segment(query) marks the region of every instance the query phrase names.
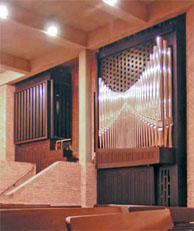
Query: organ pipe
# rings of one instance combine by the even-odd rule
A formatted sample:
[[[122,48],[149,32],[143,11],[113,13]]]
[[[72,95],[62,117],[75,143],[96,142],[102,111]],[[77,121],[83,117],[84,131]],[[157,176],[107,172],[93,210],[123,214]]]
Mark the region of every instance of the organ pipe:
[[[172,111],[172,79],[171,48],[167,47],[167,41],[162,39],[161,37],[156,37],[156,44],[153,48],[153,53],[149,55],[149,60],[144,70],[139,77],[139,79],[124,92],[118,92],[114,91],[107,86],[102,78],[99,78],[99,129],[98,133],[99,139],[99,148],[105,149],[120,148],[158,147],[172,147],[172,128],[173,124]]]

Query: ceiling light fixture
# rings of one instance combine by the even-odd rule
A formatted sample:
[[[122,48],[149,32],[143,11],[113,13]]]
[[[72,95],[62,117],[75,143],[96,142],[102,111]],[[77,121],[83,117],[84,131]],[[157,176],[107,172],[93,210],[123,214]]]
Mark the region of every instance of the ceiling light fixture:
[[[46,25],[45,26],[45,33],[49,35],[49,36],[53,36],[54,37],[58,35],[59,31],[59,24],[57,20],[55,19],[57,18],[51,17],[48,21]]]
[[[55,25],[49,25],[47,28],[46,33],[49,35],[55,37],[53,36],[57,36],[58,32],[58,27]]]
[[[0,5],[0,18],[5,19],[8,17],[8,10],[7,6],[4,5]]]
[[[116,5],[117,1],[118,0],[104,0],[102,1],[112,6]]]

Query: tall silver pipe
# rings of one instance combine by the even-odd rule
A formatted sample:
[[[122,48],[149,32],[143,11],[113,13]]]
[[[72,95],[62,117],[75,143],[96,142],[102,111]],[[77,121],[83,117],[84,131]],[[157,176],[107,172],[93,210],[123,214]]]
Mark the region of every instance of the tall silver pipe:
[[[172,127],[173,123],[172,112],[172,87],[171,54],[171,49],[167,47],[167,42],[160,37],[156,38],[156,46],[153,47],[153,53],[152,53],[144,71],[140,76],[137,82],[130,87],[126,92],[115,92],[108,87],[100,77],[99,81],[99,144],[100,148],[126,148],[159,146],[172,147]]]

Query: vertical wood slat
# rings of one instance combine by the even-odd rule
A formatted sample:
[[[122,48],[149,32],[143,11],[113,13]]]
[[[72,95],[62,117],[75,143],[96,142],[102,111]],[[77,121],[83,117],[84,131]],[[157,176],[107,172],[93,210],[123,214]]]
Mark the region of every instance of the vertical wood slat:
[[[30,89],[27,89],[26,92],[26,109],[27,113],[26,120],[26,127],[27,125],[26,131],[27,135],[26,133],[26,138],[28,141],[30,134],[29,135],[30,132],[30,110],[29,105],[30,107],[30,97],[29,99],[30,95]]]
[[[62,112],[62,118],[63,118],[62,122],[63,126],[63,137],[67,137],[66,126],[66,86],[64,87],[63,98],[63,103],[62,108],[63,106],[62,110],[63,114]]]
[[[70,96],[69,98],[70,94],[70,91],[69,86],[66,86],[66,95],[65,93],[66,100],[65,98],[66,102],[66,129],[65,127],[66,131],[66,135],[69,136],[70,136],[70,114],[69,116],[70,110]]]
[[[40,95],[39,96],[40,98],[39,103],[40,101],[39,109],[40,107],[39,120],[39,136],[40,138],[43,134],[42,133],[42,124],[43,118],[42,120],[43,112],[42,114],[43,110],[43,103],[42,98],[43,100],[42,96],[43,92],[43,84],[40,84],[40,88],[39,91]]]
[[[53,80],[51,80],[50,83],[50,90],[51,88],[50,93],[50,137],[53,138],[54,136],[54,114],[55,116],[54,109],[54,91]]]
[[[44,135],[44,137],[48,137],[48,82],[44,82],[43,85],[44,85],[44,89],[43,94],[45,97],[45,98],[43,102],[43,106],[44,104],[45,106],[43,113],[44,117],[43,120],[45,124]]]
[[[54,124],[54,136],[57,136],[57,130],[58,126],[57,128],[58,121],[57,110],[57,102],[56,98],[57,90],[57,86],[58,85],[54,84],[54,98],[53,99],[55,103],[54,106],[55,104],[54,109],[54,113],[55,117]]]
[[[26,140],[26,127],[27,115],[26,117],[27,112],[26,109],[27,111],[26,106],[26,90],[24,90],[23,93],[23,140]]]
[[[18,98],[18,109],[19,107],[18,114],[18,122],[17,137],[17,141],[20,141],[21,140],[20,127],[21,129],[20,124],[21,119],[20,116],[21,112],[20,109],[21,111],[20,107],[21,103],[20,105],[20,93],[21,95],[20,91],[18,94],[17,92]]]
[[[33,87],[33,138],[36,138],[36,87]]]
[[[14,106],[15,104],[14,112],[15,116],[14,117],[14,124],[15,122],[14,131],[14,135],[15,139],[14,139],[16,143],[18,139],[18,133],[17,135],[18,130],[17,132],[18,124],[18,95],[16,92],[14,95]]]
[[[62,93],[63,95],[62,89],[63,85],[58,85],[59,102],[59,108],[58,113],[59,111],[58,116],[58,133],[59,137],[63,137],[62,132],[62,125],[61,127],[62,119]]]
[[[15,142],[18,143],[38,138],[46,138],[47,136],[47,82],[45,81],[41,83],[39,83],[39,84],[15,93],[15,120],[14,118],[15,124]]]
[[[20,123],[21,131],[20,136],[21,134],[21,140],[23,140],[24,136],[24,110],[23,103],[24,99],[23,101],[23,94],[24,96],[23,90],[20,95],[21,99],[20,97],[21,103],[21,116]]]
[[[46,118],[45,114],[47,102],[46,104],[46,94],[45,83],[43,83],[42,88],[42,103],[43,101],[42,106],[42,135],[43,137],[47,134],[45,133],[46,129],[45,122]]]
[[[71,96],[70,86],[65,85],[65,105],[66,103],[65,108],[65,127],[66,135],[67,137],[71,137],[71,117],[70,115],[71,111],[70,113],[71,109],[71,104],[70,99],[71,101],[71,97],[70,94]]]
[[[30,131],[29,134],[30,132],[29,137],[31,140],[33,137],[33,88],[28,89],[30,90],[29,103],[30,101],[30,119],[29,117],[30,125]]]
[[[36,91],[36,114],[35,118],[36,122],[36,126],[35,131],[36,129],[35,135],[36,133],[36,138],[39,137],[39,104],[40,106],[39,97],[39,87],[37,84],[36,88],[35,93]]]

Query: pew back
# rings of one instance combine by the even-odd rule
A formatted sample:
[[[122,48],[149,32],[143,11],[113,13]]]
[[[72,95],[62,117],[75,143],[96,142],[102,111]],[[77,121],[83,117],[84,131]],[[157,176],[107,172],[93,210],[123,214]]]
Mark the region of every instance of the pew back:
[[[70,216],[83,215],[99,214],[110,213],[121,213],[122,211],[120,207],[100,207],[98,208],[42,208],[10,209],[0,209],[0,218],[1,230],[20,230],[24,231],[35,230],[41,231],[42,230],[61,230],[66,231],[66,225],[65,221],[66,217]]]
[[[132,212],[125,213],[109,214],[96,215],[78,216],[74,216],[66,218],[68,230],[74,231],[95,230],[115,230],[120,231],[118,230],[128,231],[126,230],[135,231],[145,230],[156,231],[165,231],[170,229],[174,227],[171,217],[169,209],[163,209],[161,210],[155,210]]]

